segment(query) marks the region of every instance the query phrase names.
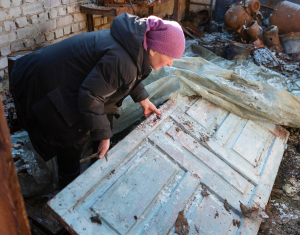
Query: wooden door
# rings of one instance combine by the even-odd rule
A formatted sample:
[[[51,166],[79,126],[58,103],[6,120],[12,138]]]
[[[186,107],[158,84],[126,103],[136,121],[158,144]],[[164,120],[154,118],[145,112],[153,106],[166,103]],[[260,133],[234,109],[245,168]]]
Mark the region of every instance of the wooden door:
[[[256,234],[259,228],[260,220],[256,218],[248,218],[244,216],[240,208],[240,203],[264,208],[268,200],[283,153],[288,136],[288,131],[272,123],[253,121],[241,118],[199,97],[191,97],[168,101],[161,109],[162,115],[159,120],[153,115],[141,124],[109,152],[108,157],[109,161],[99,160],[53,199],[48,204],[69,231],[75,234],[162,234],[174,234],[176,220],[179,212],[183,210],[190,227],[189,234]],[[209,196],[204,196],[207,191]]]

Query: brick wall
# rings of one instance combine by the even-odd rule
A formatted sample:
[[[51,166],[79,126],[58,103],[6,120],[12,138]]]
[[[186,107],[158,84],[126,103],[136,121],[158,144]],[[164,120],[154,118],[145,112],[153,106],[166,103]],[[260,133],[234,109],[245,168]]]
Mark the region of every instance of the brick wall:
[[[40,48],[57,42],[77,34],[82,33],[87,31],[86,18],[85,14],[80,13],[80,7],[81,3],[77,0],[0,0],[0,92],[8,88],[7,71],[8,60],[7,57],[10,53],[30,49],[35,50]]]

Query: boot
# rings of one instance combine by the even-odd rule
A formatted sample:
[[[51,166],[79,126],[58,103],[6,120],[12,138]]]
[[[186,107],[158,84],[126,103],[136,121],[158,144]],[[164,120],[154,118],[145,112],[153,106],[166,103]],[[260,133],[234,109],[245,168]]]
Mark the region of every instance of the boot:
[[[75,173],[71,174],[65,174],[60,171],[58,171],[59,181],[59,188],[62,190],[64,188],[80,175],[80,169],[78,169]]]

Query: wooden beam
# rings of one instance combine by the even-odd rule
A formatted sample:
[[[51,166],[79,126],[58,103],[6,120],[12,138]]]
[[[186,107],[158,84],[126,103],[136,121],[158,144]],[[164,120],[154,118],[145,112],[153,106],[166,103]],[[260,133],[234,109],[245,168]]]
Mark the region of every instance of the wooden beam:
[[[88,14],[86,14],[87,18],[87,22],[88,30],[89,32],[94,31],[94,30],[93,15],[91,14],[86,13]]]
[[[174,12],[173,10],[174,16],[174,20],[178,22],[179,22],[180,18],[180,0],[174,0]]]
[[[7,123],[4,112],[2,101],[0,95],[0,186],[0,235],[31,235],[30,227],[27,215],[25,208],[24,202],[19,183],[11,151],[12,146],[11,144],[10,135]]]

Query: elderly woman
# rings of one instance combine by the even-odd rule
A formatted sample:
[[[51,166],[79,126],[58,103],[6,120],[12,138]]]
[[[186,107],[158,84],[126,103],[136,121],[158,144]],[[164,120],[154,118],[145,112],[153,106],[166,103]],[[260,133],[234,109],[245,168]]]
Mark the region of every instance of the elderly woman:
[[[79,175],[79,163],[82,143],[88,134],[98,143],[99,158],[103,158],[109,148],[112,133],[110,123],[112,116],[107,114],[116,114],[115,109],[121,105],[122,101],[126,96],[130,95],[134,101],[140,103],[147,118],[152,112],[160,114],[154,105],[148,100],[148,94],[141,81],[145,79],[151,72],[151,67],[157,70],[167,65],[171,66],[174,58],[180,58],[184,52],[185,42],[182,30],[178,23],[171,21],[165,21],[154,16],[147,18],[142,18],[125,13],[115,18],[109,30],[104,30],[77,35],[50,46],[38,50],[18,59],[15,63],[11,74],[10,87],[16,106],[17,115],[22,121],[22,126],[29,134],[30,139],[36,151],[42,156],[45,161],[57,156],[59,176],[61,186],[65,186]]]

